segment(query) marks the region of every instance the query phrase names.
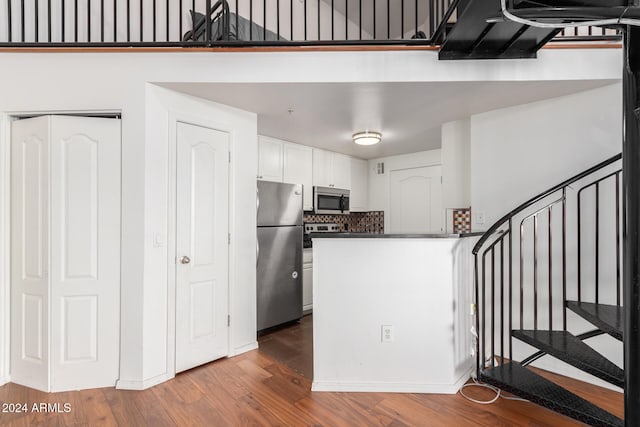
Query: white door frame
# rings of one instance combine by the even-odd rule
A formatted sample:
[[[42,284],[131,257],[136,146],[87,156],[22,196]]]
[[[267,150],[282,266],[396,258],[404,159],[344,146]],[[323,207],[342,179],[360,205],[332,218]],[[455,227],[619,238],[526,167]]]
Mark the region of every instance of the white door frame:
[[[11,262],[10,237],[10,226],[11,196],[10,191],[11,179],[11,149],[11,122],[21,117],[29,116],[54,115],[66,114],[83,116],[100,115],[116,115],[121,116],[121,110],[105,110],[93,111],[89,110],[71,111],[38,111],[4,112],[0,113],[0,386],[10,381],[10,356],[11,300],[10,296],[11,282],[10,268]],[[120,143],[122,148],[122,133]]]
[[[177,151],[177,123],[182,123],[224,132],[230,135],[228,149],[231,154],[235,139],[235,133],[233,129],[207,117],[169,111],[168,142],[169,147],[168,160],[167,237],[167,355],[167,374],[169,378],[175,376],[176,370],[176,362],[175,358],[176,348],[176,236],[177,228],[176,219]],[[230,161],[228,171],[228,231],[232,233],[234,220],[233,215],[233,161]],[[231,315],[231,291],[230,284],[235,280],[232,268],[233,260],[233,247],[234,243],[232,239],[228,246],[228,277],[227,281],[228,295],[227,305],[228,315]],[[231,352],[231,328],[229,328],[227,357]]]

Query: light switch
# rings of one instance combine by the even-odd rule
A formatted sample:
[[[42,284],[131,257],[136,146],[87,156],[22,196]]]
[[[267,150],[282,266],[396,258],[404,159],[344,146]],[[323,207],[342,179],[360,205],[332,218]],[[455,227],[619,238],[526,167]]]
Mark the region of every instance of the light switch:
[[[154,233],[154,247],[163,247],[165,246],[165,242],[164,235],[161,233]]]

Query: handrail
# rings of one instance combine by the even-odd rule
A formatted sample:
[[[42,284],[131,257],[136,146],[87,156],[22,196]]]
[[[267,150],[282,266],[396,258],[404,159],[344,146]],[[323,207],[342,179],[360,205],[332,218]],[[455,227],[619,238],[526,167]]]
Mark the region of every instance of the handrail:
[[[491,235],[507,221],[520,212],[548,196],[593,173],[600,169],[616,162],[617,161],[622,159],[622,154],[620,153],[562,182],[543,192],[523,203],[505,215],[497,221],[483,234],[474,247],[472,251],[473,255],[477,255],[481,248]]]

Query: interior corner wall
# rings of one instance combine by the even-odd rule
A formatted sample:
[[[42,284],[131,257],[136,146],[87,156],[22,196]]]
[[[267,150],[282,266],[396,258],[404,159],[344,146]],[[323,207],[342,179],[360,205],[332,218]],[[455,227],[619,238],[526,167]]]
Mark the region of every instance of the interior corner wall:
[[[171,330],[171,312],[172,308],[168,274],[169,252],[167,244],[155,244],[158,240],[166,243],[172,241],[166,234],[171,228],[168,223],[169,189],[170,170],[168,166],[172,144],[168,130],[173,127],[170,121],[187,120],[195,124],[207,125],[213,121],[230,130],[232,161],[230,172],[230,221],[229,228],[232,238],[230,249],[229,282],[229,308],[231,319],[229,350],[231,356],[257,347],[255,298],[256,227],[255,180],[257,157],[257,115],[251,113],[147,84],[146,104],[146,155],[148,162],[145,177],[146,185],[145,204],[147,208],[145,218],[144,331],[144,352],[143,367],[145,387],[172,377],[175,373],[173,346],[175,331]]]
[[[389,228],[390,192],[390,171],[397,170],[438,165],[442,162],[440,149],[437,149],[408,154],[392,156],[368,160],[369,182],[368,192],[369,196],[369,210],[374,211],[384,211],[385,231],[388,232]],[[384,163],[384,173],[379,175],[377,167],[377,163]]]
[[[523,202],[568,178],[620,152],[622,137],[622,90],[620,82],[599,88],[556,98],[482,113],[471,117],[471,205],[473,209],[472,229],[476,231],[486,230],[498,219]],[[484,213],[485,219],[483,225],[477,222],[479,213]]]
[[[466,118],[461,120],[450,122],[443,124],[441,129],[443,192],[443,208],[462,208],[469,207],[471,203],[470,196],[470,119]]]
[[[9,143],[4,144],[0,144],[0,255],[0,300],[0,386],[9,381],[9,367],[10,355],[9,351],[10,329],[10,257],[5,255],[10,253],[10,206],[4,202],[9,200],[10,190],[10,180],[8,179],[10,175],[10,152]],[[9,141],[9,126],[10,124],[8,116],[0,116],[0,141]]]

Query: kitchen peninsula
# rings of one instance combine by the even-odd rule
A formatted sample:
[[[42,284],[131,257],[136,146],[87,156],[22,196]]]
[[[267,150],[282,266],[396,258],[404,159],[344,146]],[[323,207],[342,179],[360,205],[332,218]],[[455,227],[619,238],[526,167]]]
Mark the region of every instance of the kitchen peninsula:
[[[473,267],[471,250],[480,234],[414,235],[339,233],[314,236],[313,304],[314,310],[314,374],[312,391],[349,391],[455,393],[468,378],[474,366],[472,333]]]

